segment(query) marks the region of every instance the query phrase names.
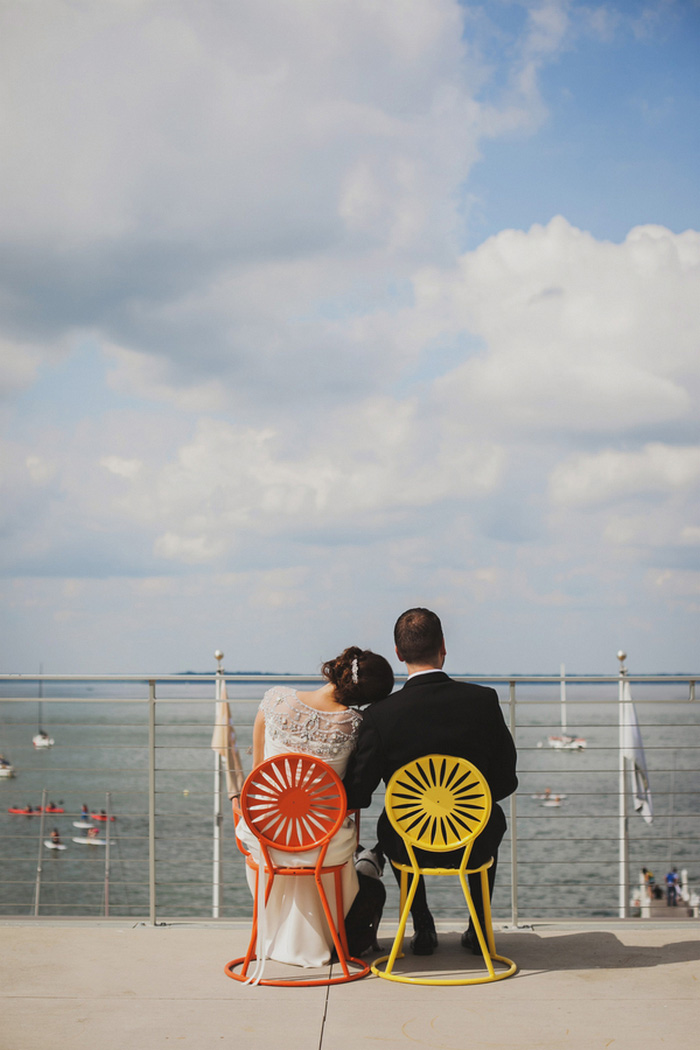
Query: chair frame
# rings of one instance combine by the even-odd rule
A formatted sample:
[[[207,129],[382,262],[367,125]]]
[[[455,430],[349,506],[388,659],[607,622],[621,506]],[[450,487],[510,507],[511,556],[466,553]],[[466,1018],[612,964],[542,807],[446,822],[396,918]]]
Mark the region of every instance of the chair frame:
[[[246,983],[277,986],[312,986],[337,984],[357,980],[370,974],[370,965],[349,955],[345,930],[341,875],[344,864],[326,865],[325,859],[332,836],[341,826],[348,812],[344,786],[335,771],[320,759],[301,753],[289,753],[267,759],[253,770],[243,785],[239,805],[233,800],[234,822],[242,816],[258,841],[260,860],[245,850],[237,840],[249,866],[255,873],[254,907],[250,941],[245,955],[227,963],[224,969],[228,977]],[[251,963],[258,962],[257,949],[259,921],[260,879],[264,878],[264,904],[268,902],[276,876],[313,878],[334,945],[341,974],[318,978],[275,978],[248,975]],[[296,853],[318,849],[318,857],[314,865],[281,864],[272,858],[271,849],[289,855],[291,860]],[[333,915],[322,880],[323,875],[333,875],[337,915]],[[349,962],[360,969],[350,971]]]
[[[411,863],[391,862],[400,873],[400,921],[390,953],[375,960],[371,967],[372,972],[380,977],[402,983],[433,985],[456,985],[479,984],[505,979],[516,972],[517,964],[496,952],[493,932],[488,875],[493,858],[478,866],[470,867],[469,860],[475,840],[486,825],[492,809],[491,793],[485,778],[473,764],[464,759],[440,754],[431,754],[407,764],[393,774],[386,788],[385,809],[389,820],[404,842]],[[485,974],[459,978],[428,978],[393,972],[396,960],[403,957],[402,947],[407,921],[421,875],[459,878],[486,970]],[[437,854],[462,848],[463,852],[459,868],[419,865],[415,848]],[[466,876],[474,874],[480,875],[484,914],[483,929],[478,917]],[[495,971],[494,960],[504,965],[507,969]],[[408,875],[412,875],[409,888]]]

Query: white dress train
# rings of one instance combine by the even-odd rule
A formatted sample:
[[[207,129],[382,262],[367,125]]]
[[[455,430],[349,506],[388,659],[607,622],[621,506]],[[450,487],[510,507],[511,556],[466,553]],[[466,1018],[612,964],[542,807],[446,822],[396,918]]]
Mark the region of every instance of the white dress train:
[[[265,719],[264,759],[287,753],[299,752],[321,758],[342,778],[355,743],[362,717],[360,713],[351,709],[331,713],[317,710],[302,702],[293,688],[276,686],[266,692],[260,705]],[[280,876],[275,879],[264,917],[264,957],[305,967],[317,967],[329,963],[333,946],[332,938],[313,879]],[[357,844],[355,822],[348,817],[331,840],[324,862],[330,864],[344,863],[341,875],[344,909],[346,914],[358,891],[358,881],[352,857]],[[317,859],[318,849],[292,855],[272,851],[272,859],[301,866],[312,866]],[[245,848],[257,858],[259,854],[256,837],[241,818],[236,829],[236,835]],[[323,883],[333,915],[336,906],[333,876],[323,876]],[[246,865],[246,873],[250,889],[254,893],[255,873]]]

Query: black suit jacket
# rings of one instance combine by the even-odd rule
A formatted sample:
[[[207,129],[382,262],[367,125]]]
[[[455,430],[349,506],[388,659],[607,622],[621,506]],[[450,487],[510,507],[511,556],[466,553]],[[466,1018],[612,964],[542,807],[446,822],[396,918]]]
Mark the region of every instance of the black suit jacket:
[[[478,839],[479,853],[496,850],[505,830],[505,817],[496,802],[511,794],[517,786],[515,745],[504,720],[495,690],[478,685],[454,681],[441,670],[411,678],[402,689],[365,710],[356,749],[350,760],[344,781],[350,808],[367,808],[380,781],[387,783],[393,773],[407,762],[431,753],[454,755],[471,761],[485,776],[492,793],[494,804],[491,820]],[[403,852],[383,813],[378,826],[380,844],[390,858],[400,859]]]

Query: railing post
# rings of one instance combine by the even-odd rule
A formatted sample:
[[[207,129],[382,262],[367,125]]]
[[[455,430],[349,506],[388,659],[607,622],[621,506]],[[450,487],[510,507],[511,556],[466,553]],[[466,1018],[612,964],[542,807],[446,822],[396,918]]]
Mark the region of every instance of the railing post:
[[[511,924],[516,928],[519,920],[518,893],[518,867],[517,844],[517,810],[516,795],[514,792],[510,798],[511,853]],[[510,731],[515,742],[516,736],[516,694],[515,681],[511,680],[509,684],[509,711]]]
[[[222,802],[222,760],[220,754],[217,750],[214,754],[214,802],[213,825],[213,865],[212,888],[212,917],[218,919],[220,915],[222,872],[221,849],[221,841],[223,821]],[[219,718],[219,704],[222,700],[222,679],[223,672],[221,662],[224,655],[221,650],[216,650],[215,655],[217,666],[215,686],[216,710],[215,721]]]
[[[104,916],[109,917],[110,868],[110,848],[111,798],[111,792],[106,792],[106,827],[105,860],[104,885]]]
[[[39,915],[41,881],[42,869],[42,857],[43,841],[45,821],[45,815],[47,794],[47,790],[45,787],[42,791],[41,812],[39,830],[39,838],[37,868],[35,886],[34,917]]]
[[[156,829],[155,825],[156,815],[155,795],[156,787],[156,761],[155,757],[156,727],[155,711],[156,703],[156,680],[149,680],[149,723],[148,746],[149,750],[148,761],[149,785],[148,810],[149,872],[149,920],[152,926],[156,924]]]
[[[626,787],[624,682],[627,673],[624,663],[627,654],[620,650],[617,655],[620,665],[618,688],[618,719],[619,725],[618,758],[618,801],[619,873],[618,877],[619,887],[618,913],[620,918],[628,918],[630,893],[629,878],[629,855]]]

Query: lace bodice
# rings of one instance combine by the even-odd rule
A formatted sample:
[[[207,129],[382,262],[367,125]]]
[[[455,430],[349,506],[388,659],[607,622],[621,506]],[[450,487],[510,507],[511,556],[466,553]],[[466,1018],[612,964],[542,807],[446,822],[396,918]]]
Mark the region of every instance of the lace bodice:
[[[294,689],[286,686],[276,686],[266,692],[260,706],[265,718],[265,734],[276,749],[294,751],[310,754],[330,763],[348,758],[354,747],[363,716],[353,708],[332,713],[318,710],[302,702]]]

